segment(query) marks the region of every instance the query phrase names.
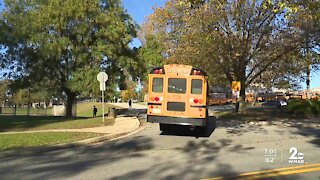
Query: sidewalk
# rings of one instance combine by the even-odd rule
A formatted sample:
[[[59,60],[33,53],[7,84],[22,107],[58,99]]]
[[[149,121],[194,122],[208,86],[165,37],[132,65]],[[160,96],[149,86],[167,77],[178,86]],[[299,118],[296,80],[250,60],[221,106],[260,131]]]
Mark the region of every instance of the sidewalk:
[[[138,110],[143,110],[147,109],[147,105],[140,104],[134,103],[132,103],[132,108]],[[120,107],[124,108],[128,108],[129,104],[128,106],[128,103],[109,103],[109,104]]]

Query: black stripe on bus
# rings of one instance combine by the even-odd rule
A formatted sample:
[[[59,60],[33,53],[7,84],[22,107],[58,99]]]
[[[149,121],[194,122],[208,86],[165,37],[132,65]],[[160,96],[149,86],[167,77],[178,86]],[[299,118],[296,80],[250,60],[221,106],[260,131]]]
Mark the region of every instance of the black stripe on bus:
[[[206,108],[206,105],[198,106],[191,105],[193,106],[190,107],[199,108]]]
[[[148,105],[162,105],[162,103],[148,103]]]

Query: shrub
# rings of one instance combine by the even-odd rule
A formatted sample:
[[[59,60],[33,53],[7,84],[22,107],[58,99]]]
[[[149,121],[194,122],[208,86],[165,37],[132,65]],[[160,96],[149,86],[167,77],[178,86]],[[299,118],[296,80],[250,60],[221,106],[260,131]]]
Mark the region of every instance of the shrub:
[[[320,101],[316,100],[290,100],[288,103],[288,108],[289,112],[295,113],[298,114],[305,114],[303,115],[312,114],[320,114]]]

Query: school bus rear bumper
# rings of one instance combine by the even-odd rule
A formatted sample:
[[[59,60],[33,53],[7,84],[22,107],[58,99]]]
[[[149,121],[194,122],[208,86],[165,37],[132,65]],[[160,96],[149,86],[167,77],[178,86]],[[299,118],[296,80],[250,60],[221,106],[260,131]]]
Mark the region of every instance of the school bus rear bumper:
[[[170,124],[184,125],[201,126],[206,126],[206,118],[189,118],[175,117],[161,116],[157,116],[147,115],[147,122],[157,123]]]

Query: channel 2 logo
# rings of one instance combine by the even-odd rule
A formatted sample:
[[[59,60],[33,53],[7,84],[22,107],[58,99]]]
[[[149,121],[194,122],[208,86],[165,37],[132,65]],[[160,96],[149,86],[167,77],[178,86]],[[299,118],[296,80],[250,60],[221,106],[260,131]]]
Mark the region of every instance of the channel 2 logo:
[[[304,155],[303,153],[299,153],[297,148],[295,147],[291,147],[289,151],[289,152],[291,155],[289,158],[288,162],[290,163],[288,164],[304,164]]]

